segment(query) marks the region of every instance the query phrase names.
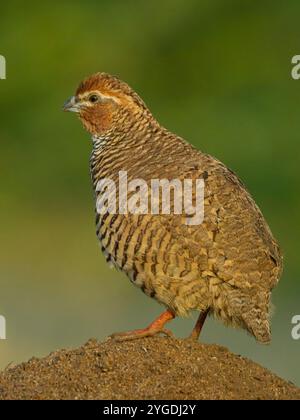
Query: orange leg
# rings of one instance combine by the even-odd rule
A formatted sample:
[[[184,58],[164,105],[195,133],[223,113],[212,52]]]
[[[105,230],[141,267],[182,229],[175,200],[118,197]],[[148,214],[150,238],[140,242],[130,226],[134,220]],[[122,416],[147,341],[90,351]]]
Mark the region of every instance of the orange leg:
[[[140,338],[152,336],[158,333],[162,333],[172,337],[171,331],[164,329],[164,325],[175,317],[175,314],[170,310],[166,310],[147,327],[143,329],[139,329],[127,332],[115,333],[110,336],[111,338],[115,338],[119,341],[137,339],[135,338]]]
[[[203,326],[207,316],[209,312],[209,308],[205,311],[200,313],[199,317],[191,334],[190,334],[189,338],[196,341],[199,337]]]

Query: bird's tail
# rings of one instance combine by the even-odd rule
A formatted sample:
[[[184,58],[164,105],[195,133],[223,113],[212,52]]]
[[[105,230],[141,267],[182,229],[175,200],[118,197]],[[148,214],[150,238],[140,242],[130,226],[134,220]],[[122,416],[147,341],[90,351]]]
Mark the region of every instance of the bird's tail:
[[[266,294],[264,300],[260,302],[255,304],[251,309],[242,315],[243,319],[245,323],[247,329],[256,339],[260,343],[265,344],[269,344],[271,340],[271,336],[270,323],[269,319],[270,317],[270,294]]]

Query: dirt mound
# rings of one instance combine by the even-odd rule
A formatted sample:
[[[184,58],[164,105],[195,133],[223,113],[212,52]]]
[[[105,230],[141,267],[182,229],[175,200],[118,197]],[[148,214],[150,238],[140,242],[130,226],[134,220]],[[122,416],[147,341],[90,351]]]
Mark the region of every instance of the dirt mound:
[[[264,368],[248,360],[233,354],[223,347],[161,337],[155,337],[126,342],[116,342],[112,340],[101,343],[91,340],[78,349],[57,351],[42,359],[34,358],[25,363],[7,369],[0,374],[0,399],[296,399],[300,399],[300,389],[276,376]]]

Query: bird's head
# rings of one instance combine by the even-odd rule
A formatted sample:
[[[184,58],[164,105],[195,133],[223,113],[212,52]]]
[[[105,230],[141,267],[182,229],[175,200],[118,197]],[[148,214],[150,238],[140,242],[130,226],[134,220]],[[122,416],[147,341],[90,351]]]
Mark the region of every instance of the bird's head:
[[[117,129],[120,130],[121,126],[128,127],[132,116],[137,116],[147,112],[147,108],[141,99],[128,85],[117,78],[106,73],[96,73],[81,82],[75,94],[64,104],[64,110],[77,113],[87,131],[93,135],[101,136],[105,136]]]

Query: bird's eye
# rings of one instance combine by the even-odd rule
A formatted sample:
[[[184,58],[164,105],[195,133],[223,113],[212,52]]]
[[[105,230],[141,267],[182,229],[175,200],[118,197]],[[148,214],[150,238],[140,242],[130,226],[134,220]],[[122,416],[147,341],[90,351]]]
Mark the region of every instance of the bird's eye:
[[[90,95],[88,99],[90,101],[88,102],[95,103],[97,102],[99,98],[98,95],[94,94],[93,94],[91,95]]]

